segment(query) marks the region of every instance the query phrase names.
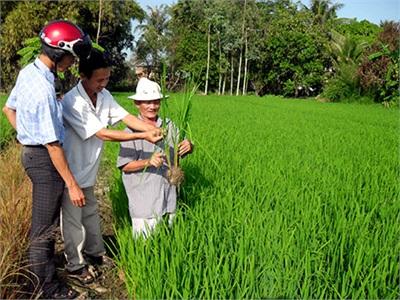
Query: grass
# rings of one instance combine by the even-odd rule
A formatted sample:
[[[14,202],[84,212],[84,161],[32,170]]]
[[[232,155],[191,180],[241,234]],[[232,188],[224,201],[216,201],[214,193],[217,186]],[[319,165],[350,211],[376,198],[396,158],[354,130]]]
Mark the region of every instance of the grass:
[[[173,228],[162,226],[150,239],[133,241],[127,217],[126,200],[117,170],[111,194],[118,219],[117,236],[119,251],[119,266],[124,271],[127,288],[131,297],[142,298],[398,298],[400,235],[398,224],[400,211],[398,174],[398,112],[374,105],[337,104],[275,98],[198,96],[193,101],[191,129],[195,140],[200,145],[191,156],[182,161],[186,176],[180,197],[178,214]],[[118,147],[112,146],[106,149],[107,157],[117,156]],[[125,99],[126,95],[120,93],[117,97],[130,111],[132,106]]]
[[[26,282],[29,274],[28,265],[25,255],[28,248],[28,235],[30,226],[31,214],[31,186],[28,177],[26,176],[20,161],[20,146],[14,142],[16,133],[2,112],[0,114],[0,169],[2,172],[0,174],[0,299],[9,298],[21,297],[24,287],[21,283]],[[0,107],[3,107],[7,99],[7,95],[0,95]]]
[[[31,186],[28,178],[25,174],[20,161],[20,147],[14,143],[10,143],[8,148],[0,153],[0,168],[2,171],[0,174],[0,298],[19,298],[24,287],[21,283],[27,281],[28,275],[28,263],[25,256],[28,246],[28,237],[31,219]]]
[[[0,115],[0,151],[5,148],[7,144],[15,138],[16,134],[15,130],[11,126],[3,112],[1,110]],[[0,109],[2,109],[7,100],[7,96],[3,95],[0,95]]]
[[[127,200],[115,163],[118,151],[118,143],[106,143],[102,166],[113,170],[111,192],[116,221],[118,264],[123,273],[130,298],[399,298],[399,210],[399,176],[398,111],[375,105],[338,104],[276,98],[196,96],[193,102],[191,128],[196,146],[195,152],[182,161],[186,176],[181,192],[177,217],[172,229],[162,224],[149,240],[132,240],[127,208]],[[19,148],[11,143],[9,150],[3,149],[0,156],[0,167],[3,172],[0,181],[0,298],[15,298],[19,276],[24,276],[27,267],[22,255],[25,251],[30,219],[30,191],[19,162]],[[122,93],[115,96],[130,111],[134,111],[132,103]],[[169,100],[173,108],[175,98],[173,94]],[[0,141],[11,138],[6,134],[0,137]]]

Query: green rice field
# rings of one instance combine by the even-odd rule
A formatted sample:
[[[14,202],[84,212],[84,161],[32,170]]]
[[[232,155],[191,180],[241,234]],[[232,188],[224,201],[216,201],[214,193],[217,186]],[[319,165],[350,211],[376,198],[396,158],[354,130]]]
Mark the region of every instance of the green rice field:
[[[195,152],[182,161],[186,177],[180,193],[178,215],[172,228],[162,224],[151,238],[132,241],[126,198],[121,184],[119,171],[115,169],[115,177],[111,192],[114,210],[117,215],[117,232],[118,266],[123,270],[129,297],[144,299],[187,298],[206,299],[313,298],[358,299],[399,298],[400,209],[399,166],[399,113],[397,109],[388,109],[375,105],[320,103],[310,100],[293,100],[274,97],[239,97],[195,96],[191,123]],[[118,148],[117,143],[107,143],[105,159],[114,167]],[[126,98],[127,94],[117,94],[117,99],[132,112],[132,104]],[[173,96],[169,100],[172,105],[178,100]]]

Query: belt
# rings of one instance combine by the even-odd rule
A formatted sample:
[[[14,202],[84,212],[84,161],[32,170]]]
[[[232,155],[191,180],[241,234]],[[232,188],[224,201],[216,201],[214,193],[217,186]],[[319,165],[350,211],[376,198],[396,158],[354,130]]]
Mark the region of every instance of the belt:
[[[24,145],[25,147],[32,148],[45,148],[45,146],[41,145]]]

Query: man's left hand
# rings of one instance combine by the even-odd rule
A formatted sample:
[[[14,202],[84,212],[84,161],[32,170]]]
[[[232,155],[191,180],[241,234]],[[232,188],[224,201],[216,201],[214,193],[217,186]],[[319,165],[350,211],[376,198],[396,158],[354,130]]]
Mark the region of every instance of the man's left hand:
[[[192,152],[193,151],[193,147],[192,143],[188,140],[183,140],[178,146],[178,153],[180,157],[184,156],[184,155]]]

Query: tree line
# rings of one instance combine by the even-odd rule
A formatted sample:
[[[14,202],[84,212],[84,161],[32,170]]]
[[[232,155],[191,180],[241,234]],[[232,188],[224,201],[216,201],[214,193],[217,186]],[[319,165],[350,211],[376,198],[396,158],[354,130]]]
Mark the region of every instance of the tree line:
[[[273,94],[289,97],[304,97],[317,96],[326,101],[372,101],[392,104],[398,102],[399,62],[399,40],[400,22],[386,21],[378,25],[362,20],[338,18],[336,12],[344,6],[329,0],[311,0],[309,6],[289,0],[180,0],[170,6],[147,7],[145,12],[135,1],[63,1],[11,2],[2,13],[4,24],[1,29],[2,88],[6,88],[18,69],[18,58],[14,50],[23,47],[23,41],[37,33],[44,21],[56,18],[69,18],[76,22],[116,59],[111,88],[115,90],[132,89],[136,80],[132,70],[133,65],[144,65],[151,69],[156,79],[160,79],[163,69],[167,70],[167,87],[172,90],[180,90],[188,76],[196,77],[203,93],[238,95],[253,93],[258,95]],[[133,54],[128,62],[122,51],[129,47]],[[140,21],[139,26],[132,32],[132,20]]]

